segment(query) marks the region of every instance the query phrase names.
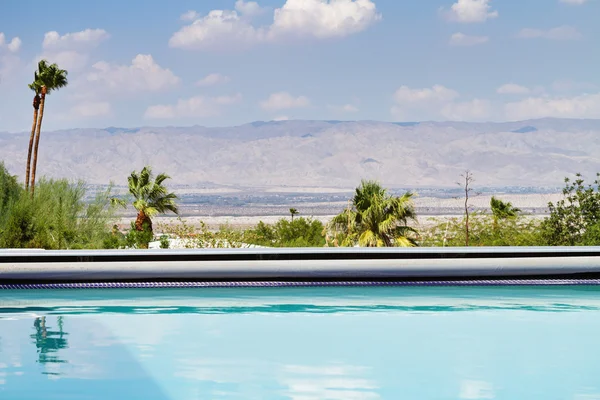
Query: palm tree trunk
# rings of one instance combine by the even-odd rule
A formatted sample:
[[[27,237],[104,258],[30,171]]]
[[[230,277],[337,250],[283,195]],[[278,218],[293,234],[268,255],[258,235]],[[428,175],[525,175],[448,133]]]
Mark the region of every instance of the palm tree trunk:
[[[36,134],[35,142],[33,158],[33,166],[31,174],[31,196],[33,199],[34,193],[38,154],[40,136],[41,134],[41,129],[44,113],[45,99],[47,91],[46,87],[43,85],[41,92],[40,108],[38,121],[36,130],[37,136]]]
[[[27,161],[25,183],[26,181],[26,191],[29,191],[30,172],[32,152],[33,148],[34,140],[38,118],[38,114],[40,105],[40,95],[36,94],[33,101],[34,112],[33,115],[33,121],[29,143]]]
[[[139,210],[136,220],[135,225],[137,231],[143,231],[144,229],[144,223],[146,222],[148,223],[148,227],[150,232],[153,232],[152,223],[151,219],[145,214],[143,210]]]

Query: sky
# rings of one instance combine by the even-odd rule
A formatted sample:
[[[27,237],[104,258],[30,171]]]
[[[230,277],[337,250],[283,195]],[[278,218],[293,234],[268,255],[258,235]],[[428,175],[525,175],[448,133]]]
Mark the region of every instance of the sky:
[[[548,117],[600,118],[600,24],[600,0],[262,0],[257,2],[241,0],[104,0],[100,2],[73,0],[42,2],[34,0],[1,0],[0,5],[0,131],[20,132],[30,130],[32,92],[28,90],[37,61],[43,58],[69,71],[69,86],[47,97],[44,129],[97,127],[178,126],[231,126],[259,120],[309,119],[405,121],[439,120],[474,121],[501,121]]]

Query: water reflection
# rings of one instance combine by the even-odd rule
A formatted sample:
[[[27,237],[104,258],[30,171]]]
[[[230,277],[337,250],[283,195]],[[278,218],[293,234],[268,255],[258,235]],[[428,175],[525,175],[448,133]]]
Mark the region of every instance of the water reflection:
[[[38,357],[38,362],[41,364],[54,363],[66,363],[67,361],[59,357],[59,350],[68,348],[68,343],[66,337],[69,334],[64,332],[64,324],[62,316],[57,317],[58,330],[52,330],[52,328],[47,325],[45,316],[35,318],[34,324],[35,333],[30,336],[37,349]],[[57,373],[45,371],[44,373],[58,375]]]

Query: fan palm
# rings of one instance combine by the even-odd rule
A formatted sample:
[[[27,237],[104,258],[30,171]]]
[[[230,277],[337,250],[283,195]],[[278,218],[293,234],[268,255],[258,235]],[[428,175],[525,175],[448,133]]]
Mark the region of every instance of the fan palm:
[[[159,214],[165,213],[170,211],[178,215],[179,211],[175,201],[178,197],[173,193],[169,193],[163,184],[165,180],[170,179],[168,175],[162,173],[158,175],[153,179],[152,171],[150,165],[143,168],[139,174],[134,170],[128,178],[128,185],[129,193],[134,197],[133,206],[138,212],[135,224],[136,230],[143,231],[146,227],[152,233],[152,222],[151,218]]]
[[[36,88],[39,86],[40,97],[39,112],[36,129],[36,134],[33,155],[33,165],[31,171],[31,194],[34,195],[39,143],[42,123],[44,115],[45,99],[47,95],[68,85],[68,81],[67,78],[68,72],[59,68],[57,64],[48,65],[47,60],[41,60],[38,64],[38,69],[34,83]]]
[[[416,215],[412,201],[413,194],[408,192],[399,197],[392,196],[376,182],[363,180],[356,190],[352,203],[346,210],[332,219],[327,228],[335,237],[341,234],[344,238],[341,244],[343,246],[380,247],[390,247],[394,246],[405,247],[416,246],[416,242],[411,235],[417,232],[407,225],[410,220],[414,220]]]

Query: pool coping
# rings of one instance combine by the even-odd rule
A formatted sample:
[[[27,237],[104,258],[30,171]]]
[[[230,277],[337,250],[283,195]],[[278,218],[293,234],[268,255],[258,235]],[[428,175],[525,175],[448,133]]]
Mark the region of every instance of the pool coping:
[[[600,247],[471,247],[465,248],[353,248],[215,249],[165,250],[77,250],[55,251],[29,250],[0,250],[0,282],[8,283],[59,282],[162,281],[249,281],[272,280],[290,281],[365,280],[452,280],[517,278],[522,279],[571,279],[600,278]]]

